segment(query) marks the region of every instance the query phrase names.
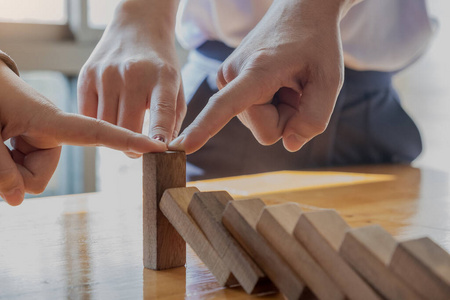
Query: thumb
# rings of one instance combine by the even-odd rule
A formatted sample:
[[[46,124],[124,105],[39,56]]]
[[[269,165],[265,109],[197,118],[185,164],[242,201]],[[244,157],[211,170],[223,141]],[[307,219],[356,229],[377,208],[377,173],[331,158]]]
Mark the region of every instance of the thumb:
[[[0,147],[0,196],[8,203],[13,206],[21,204],[24,198],[24,183],[20,173],[10,154],[9,150],[5,144],[1,144]]]

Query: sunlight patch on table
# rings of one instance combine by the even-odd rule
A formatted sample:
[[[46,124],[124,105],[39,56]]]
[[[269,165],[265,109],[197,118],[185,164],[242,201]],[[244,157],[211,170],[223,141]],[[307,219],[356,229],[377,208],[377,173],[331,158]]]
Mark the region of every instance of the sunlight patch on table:
[[[271,172],[253,175],[249,175],[207,180],[189,182],[186,186],[195,186],[201,191],[226,190],[233,196],[246,196],[268,194],[298,190],[308,190],[322,188],[327,188],[360,184],[372,183],[384,181],[391,181],[395,179],[394,175],[372,174],[341,172],[313,171],[280,171],[276,172]]]

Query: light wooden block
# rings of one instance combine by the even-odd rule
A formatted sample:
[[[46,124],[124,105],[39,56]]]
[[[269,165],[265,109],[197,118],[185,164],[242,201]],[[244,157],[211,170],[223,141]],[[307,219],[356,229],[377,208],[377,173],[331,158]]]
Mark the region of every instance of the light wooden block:
[[[392,300],[406,299],[409,300],[422,299],[402,280],[391,271],[388,267],[395,249],[398,243],[388,232],[378,225],[373,225],[348,230],[340,249],[340,253],[353,267],[362,276],[385,297]]]
[[[339,254],[339,249],[344,239],[346,231],[350,229],[348,224],[342,219],[336,211],[332,210],[320,210],[322,211],[306,212],[301,215],[294,229],[294,236],[307,250],[316,260],[348,298],[354,300],[365,299],[369,299],[373,300],[381,298],[355,271]]]
[[[311,256],[299,241],[293,235],[294,229],[302,212],[298,204],[294,203],[286,203],[280,205],[266,206],[257,224],[257,230],[289,265],[319,299],[325,300],[326,299],[331,300],[346,299],[343,293],[329,276],[315,260]]]
[[[188,207],[188,212],[202,230],[214,248],[240,284],[247,293],[261,293],[276,290],[270,281],[263,272],[239,244],[234,239],[222,223],[222,215],[228,202],[234,199],[225,191],[219,191],[217,192],[209,192],[195,193]]]
[[[420,295],[425,299],[438,300],[450,299],[450,254],[443,249],[429,238],[425,237],[399,243],[395,250],[389,267],[401,278],[407,283]]]
[[[186,244],[159,209],[158,205],[164,192],[167,188],[180,187],[185,187],[186,183],[186,157],[184,152],[167,151],[163,153],[146,153],[143,157],[143,262],[145,267],[150,269],[157,270],[167,269],[186,265]]]
[[[265,206],[261,199],[251,199],[249,200],[239,200],[229,202],[222,217],[222,222],[234,237],[248,253],[284,295],[288,299],[299,299],[302,295],[305,289],[305,284],[299,277],[287,264],[256,230],[256,225],[259,217]]]
[[[191,247],[200,259],[215,277],[219,284],[223,286],[232,286],[238,284],[235,278],[228,267],[219,256],[201,230],[189,215],[188,210],[189,203],[195,193],[200,191],[194,187],[190,187],[188,188],[175,188],[166,190],[162,197],[160,204],[160,209],[182,237]]]

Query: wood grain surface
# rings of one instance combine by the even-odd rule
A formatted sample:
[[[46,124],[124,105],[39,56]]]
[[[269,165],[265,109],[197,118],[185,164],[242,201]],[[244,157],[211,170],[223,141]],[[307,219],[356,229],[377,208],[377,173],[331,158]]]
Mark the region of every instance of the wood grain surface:
[[[29,199],[18,207],[11,207],[0,201],[0,299],[156,299],[261,299],[260,295],[247,295],[242,288],[225,288],[220,286],[214,277],[191,249],[187,246],[186,266],[157,272],[142,267],[142,191],[138,189],[126,189],[119,194],[108,192]],[[335,209],[351,227],[378,224],[401,240],[427,236],[446,250],[450,252],[450,212],[449,179],[448,174],[428,169],[419,169],[403,165],[336,168],[332,169],[302,172],[302,176],[306,178],[310,175],[313,180],[294,180],[298,188],[282,191],[274,184],[273,189],[278,192],[259,194],[249,191],[244,197],[259,197],[267,204],[298,203],[303,211],[319,211],[325,209]],[[243,180],[266,188],[270,182],[274,182],[273,175],[260,175],[256,178],[249,175],[231,179],[235,181]],[[348,182],[352,174],[388,177],[388,180],[368,181],[356,183]],[[228,180],[217,181],[217,189],[226,190],[232,195],[236,191],[227,187]],[[279,294],[266,295],[263,299],[283,299]],[[332,178],[334,185],[326,185]]]

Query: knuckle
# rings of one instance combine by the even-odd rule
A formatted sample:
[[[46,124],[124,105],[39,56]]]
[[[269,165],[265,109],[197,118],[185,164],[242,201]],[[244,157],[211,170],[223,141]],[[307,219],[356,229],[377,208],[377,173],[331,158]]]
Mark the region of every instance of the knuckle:
[[[236,72],[233,67],[230,63],[224,63],[221,67],[221,69],[219,70],[217,78],[218,82],[224,86],[235,78],[237,77]]]
[[[169,64],[165,63],[161,63],[159,66],[159,72],[160,76],[162,76],[169,79],[170,80],[174,80],[177,84],[179,81],[179,73],[177,68]]]
[[[29,183],[27,187],[26,188],[27,192],[31,194],[40,194],[44,192],[47,185],[47,181],[43,180],[34,180],[33,182]]]
[[[116,77],[118,73],[117,66],[113,65],[107,65],[109,66],[105,66],[102,71],[100,77],[101,75],[101,81],[103,85],[110,83],[110,81],[114,79],[114,77]]]
[[[167,135],[169,133],[169,129],[163,125],[159,124],[152,124],[151,128],[151,132],[154,133],[162,133],[163,135]]]
[[[97,74],[96,69],[90,66],[85,65],[81,70],[79,76],[79,78],[77,84],[77,89],[80,95],[82,95],[90,89],[91,85],[92,82],[93,84],[96,80]]]
[[[217,73],[216,82],[216,84],[219,90],[226,86],[227,83],[224,76],[222,69]]]
[[[149,66],[145,61],[133,59],[129,59],[124,62],[123,67],[123,72],[125,80],[130,79],[128,80],[133,80],[140,77],[143,77],[149,68]]]
[[[97,73],[97,67],[96,65],[88,64],[86,63],[82,68],[80,71],[80,75],[79,75],[82,80],[85,80],[91,78],[95,78]]]
[[[252,60],[251,61],[256,65],[264,65],[268,62],[271,61],[271,55],[265,51],[258,51],[251,56]]]
[[[173,103],[166,101],[158,101],[157,103],[153,103],[150,108],[151,113],[157,114],[160,115],[171,115],[171,116],[175,115],[175,109]],[[163,94],[162,96],[164,98],[165,98]]]
[[[309,133],[309,135],[314,136],[318,135],[324,132],[326,129],[328,125],[328,122],[324,120],[312,119],[308,119],[310,120],[306,120],[305,124],[307,129],[307,133]]]
[[[108,126],[108,124],[106,121],[99,119],[94,119],[92,125],[93,128],[92,128],[91,132],[93,132],[93,146],[102,146],[100,142],[101,136],[102,133],[104,128]]]
[[[250,72],[254,72],[257,74],[269,74],[273,77],[275,74],[273,73],[276,68],[275,69],[273,68],[277,66],[274,66],[273,62],[276,61],[273,56],[265,51],[258,51],[249,57],[248,63],[246,64],[245,69]]]
[[[280,138],[279,136],[274,136],[276,135],[260,132],[256,132],[258,133],[254,133],[255,136],[258,141],[261,145],[268,146],[272,145],[277,142]]]

